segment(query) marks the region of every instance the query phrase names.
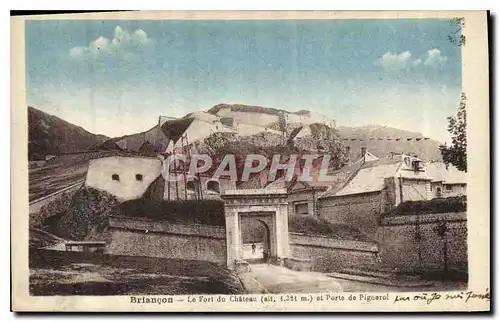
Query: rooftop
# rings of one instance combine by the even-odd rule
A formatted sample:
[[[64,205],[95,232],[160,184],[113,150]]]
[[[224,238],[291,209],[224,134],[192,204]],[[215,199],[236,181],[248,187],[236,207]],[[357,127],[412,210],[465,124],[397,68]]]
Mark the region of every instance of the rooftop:
[[[384,178],[395,175],[399,168],[402,162],[400,158],[391,158],[386,158],[370,161],[359,165],[357,169],[352,169],[349,176],[343,182],[343,184],[338,185],[327,190],[321,197],[322,198],[363,193],[373,192],[382,190],[384,186]]]
[[[446,184],[466,184],[466,173],[460,171],[452,166],[446,167],[445,163],[439,162],[424,163],[424,171],[401,171],[403,162],[401,156],[399,155],[366,162],[359,166],[357,170],[351,171],[351,175],[341,184],[332,186],[320,197],[323,198],[336,196],[340,196],[381,191],[384,187],[384,179],[396,175],[400,175],[405,178],[423,180],[431,180],[434,182],[442,182]]]
[[[426,170],[431,178],[433,182],[442,182],[445,184],[467,184],[467,173],[459,170],[452,165],[447,166],[442,162],[431,162],[425,164]]]

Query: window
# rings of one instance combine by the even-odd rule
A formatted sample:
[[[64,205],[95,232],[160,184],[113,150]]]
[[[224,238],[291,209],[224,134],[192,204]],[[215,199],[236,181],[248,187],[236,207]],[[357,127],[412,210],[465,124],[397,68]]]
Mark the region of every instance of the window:
[[[442,194],[441,196],[441,187],[437,187],[436,192],[436,196],[437,198],[441,198]]]
[[[214,180],[211,180],[207,182],[207,184],[206,188],[208,193],[219,194],[220,192],[220,186],[219,182]]]
[[[410,163],[412,163],[412,168],[417,171],[422,169],[422,165],[420,160],[414,160]]]
[[[451,191],[452,190],[452,186],[448,184],[446,185],[445,186],[445,190],[447,191]]]
[[[295,204],[295,214],[298,215],[308,215],[308,204],[306,203],[297,203],[299,204]]]
[[[143,179],[143,175],[141,174],[136,174],[135,177],[137,181],[142,181]]]
[[[118,174],[113,174],[112,176],[112,180],[115,181],[120,181],[120,178]]]
[[[186,184],[186,189],[188,193],[193,194],[196,192],[196,184],[194,179],[189,179]]]

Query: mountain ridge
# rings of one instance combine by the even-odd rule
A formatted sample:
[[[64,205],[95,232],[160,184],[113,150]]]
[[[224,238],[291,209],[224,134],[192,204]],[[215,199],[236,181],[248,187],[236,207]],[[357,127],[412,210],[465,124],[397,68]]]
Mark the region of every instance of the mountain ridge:
[[[426,161],[441,161],[442,157],[439,148],[441,143],[417,132],[409,131],[387,126],[373,125],[364,125],[355,127],[341,126],[337,129],[346,146],[349,146],[351,160],[360,155],[361,148],[365,148],[379,158],[389,155],[391,153],[403,153],[416,155]]]
[[[46,155],[55,155],[67,153],[76,153],[90,150],[110,138],[104,135],[91,133],[80,126],[73,124],[58,117],[35,108],[36,107],[28,106],[28,156],[29,160],[37,160],[44,159]]]

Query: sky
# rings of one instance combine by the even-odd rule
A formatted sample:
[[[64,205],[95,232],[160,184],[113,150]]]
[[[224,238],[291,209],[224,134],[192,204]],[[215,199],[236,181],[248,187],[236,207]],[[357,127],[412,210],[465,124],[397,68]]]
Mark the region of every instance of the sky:
[[[446,38],[458,28],[447,19],[403,19],[369,20],[354,19],[350,20],[268,20],[258,21],[220,20],[106,20],[43,20],[26,22],[26,98],[29,105],[83,127],[88,131],[113,137],[147,130],[156,124],[160,115],[180,117],[195,110],[207,110],[218,103],[240,103],[285,109],[291,111],[306,109],[335,118],[338,126],[383,125],[421,133],[442,142],[447,140],[447,117],[455,114],[459,102],[461,89],[461,49]]]

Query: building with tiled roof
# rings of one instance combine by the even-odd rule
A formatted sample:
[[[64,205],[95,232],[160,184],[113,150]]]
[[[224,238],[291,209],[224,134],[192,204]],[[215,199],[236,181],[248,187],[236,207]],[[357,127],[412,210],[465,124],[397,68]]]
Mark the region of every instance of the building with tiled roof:
[[[317,162],[313,163],[311,171],[311,180],[301,180],[301,173],[306,170],[297,166],[295,174],[292,181],[286,181],[284,176],[270,183],[265,187],[274,188],[283,188],[287,189],[288,193],[289,215],[306,215],[319,216],[318,207],[318,198],[328,190],[334,189],[342,184],[368,160],[377,160],[378,158],[365,149],[362,149],[359,157],[353,162],[344,166],[340,169],[335,170],[331,168],[328,169],[322,174],[328,176],[328,180],[324,180],[320,175],[323,164],[322,156],[318,156]]]
[[[442,163],[423,163],[419,158],[403,154],[392,154],[391,156],[370,161],[362,161],[343,182],[332,185],[318,198],[318,210],[320,216],[332,222],[354,226],[364,230],[367,234],[375,234],[381,214],[397,206],[404,201],[428,200],[438,197],[447,197],[461,194],[465,194],[466,184],[465,173],[462,173],[451,166],[447,167]],[[454,194],[436,193],[449,186],[448,190]]]

